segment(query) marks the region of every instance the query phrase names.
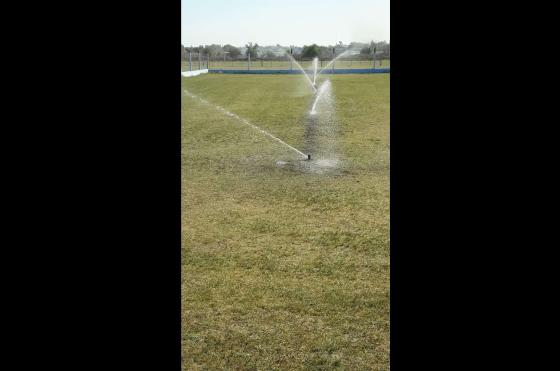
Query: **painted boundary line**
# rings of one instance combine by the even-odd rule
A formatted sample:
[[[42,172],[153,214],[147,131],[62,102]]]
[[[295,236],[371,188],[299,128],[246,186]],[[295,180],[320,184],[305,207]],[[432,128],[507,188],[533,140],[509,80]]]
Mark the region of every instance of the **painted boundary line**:
[[[242,123],[249,126],[265,135],[278,142],[288,147],[304,157],[310,160],[310,156],[300,151],[287,143],[264,130],[245,119],[231,112],[220,106],[213,104],[206,100],[196,95],[185,89],[184,88],[184,93],[188,96],[194,99],[198,99],[200,101],[205,104],[213,107],[224,114],[231,117],[235,118]]]

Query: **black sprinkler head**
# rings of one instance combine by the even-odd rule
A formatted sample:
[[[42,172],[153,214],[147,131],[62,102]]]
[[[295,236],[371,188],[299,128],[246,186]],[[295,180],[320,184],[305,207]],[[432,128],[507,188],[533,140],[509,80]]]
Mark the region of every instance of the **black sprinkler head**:
[[[306,159],[311,160],[311,156],[309,153],[307,156],[308,158]]]

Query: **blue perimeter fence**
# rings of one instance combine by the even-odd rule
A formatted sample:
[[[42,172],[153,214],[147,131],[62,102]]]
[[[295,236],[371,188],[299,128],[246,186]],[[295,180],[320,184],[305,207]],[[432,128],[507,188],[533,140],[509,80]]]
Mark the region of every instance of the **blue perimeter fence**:
[[[236,74],[301,74],[304,73],[300,70],[242,70],[220,69],[209,69],[208,72],[211,73]],[[390,68],[384,68],[376,69],[370,68],[372,69],[328,69],[321,72],[323,74],[357,74],[380,73],[390,73]],[[305,71],[309,74],[313,74],[313,71]]]

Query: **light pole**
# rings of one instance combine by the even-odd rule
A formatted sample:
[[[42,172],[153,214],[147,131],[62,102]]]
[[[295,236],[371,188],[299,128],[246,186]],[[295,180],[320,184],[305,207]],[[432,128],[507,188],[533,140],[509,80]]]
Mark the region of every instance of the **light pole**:
[[[225,69],[226,59],[226,54],[230,54],[229,53],[228,51],[224,51],[224,66],[223,66]]]
[[[373,69],[375,69],[375,61],[376,47],[374,47],[373,52],[373,58],[372,56],[373,62]]]
[[[189,71],[192,71],[192,57],[191,59],[192,50],[189,49]]]
[[[293,49],[291,46],[290,51],[290,70],[294,69],[293,68]]]

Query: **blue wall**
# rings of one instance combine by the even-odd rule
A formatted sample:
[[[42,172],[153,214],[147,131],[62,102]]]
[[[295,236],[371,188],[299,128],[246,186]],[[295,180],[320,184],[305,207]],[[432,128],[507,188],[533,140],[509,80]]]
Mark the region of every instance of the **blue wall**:
[[[240,70],[218,69],[209,69],[209,73],[241,74],[302,74],[302,70]],[[330,69],[324,70],[320,73],[325,74],[356,74],[379,73],[390,73],[390,68],[382,68],[380,69],[336,69],[334,70]],[[313,71],[305,71],[312,76]]]

